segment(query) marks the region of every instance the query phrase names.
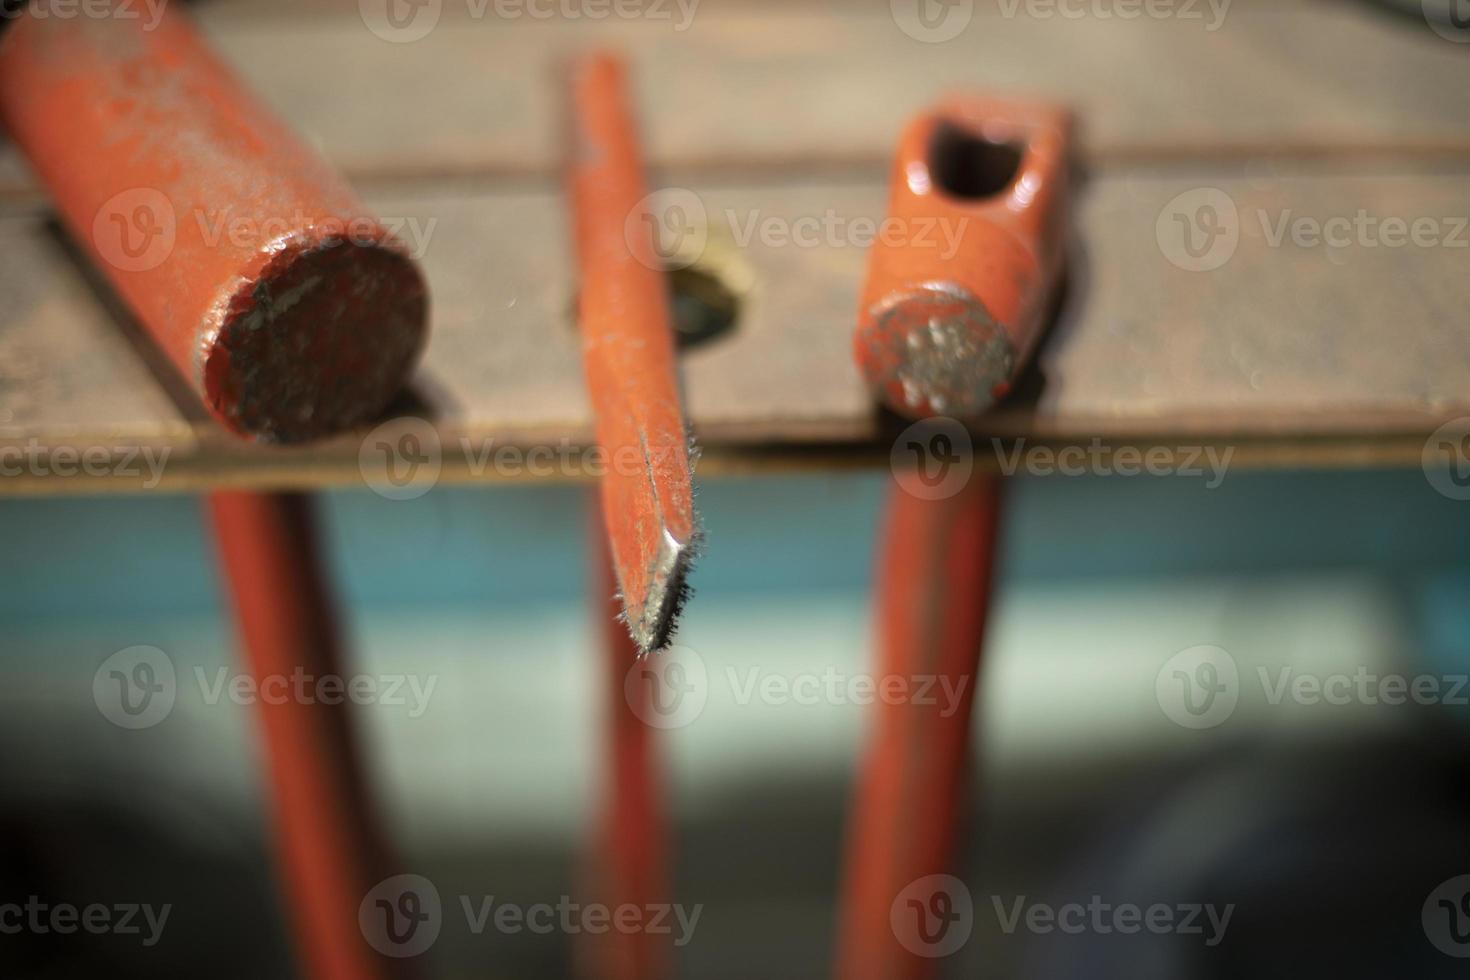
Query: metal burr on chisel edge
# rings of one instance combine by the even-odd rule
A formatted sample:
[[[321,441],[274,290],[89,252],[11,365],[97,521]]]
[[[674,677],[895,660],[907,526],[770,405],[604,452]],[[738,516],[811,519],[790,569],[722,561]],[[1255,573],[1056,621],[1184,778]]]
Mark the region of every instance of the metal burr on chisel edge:
[[[48,192],[71,234],[214,416],[234,433],[266,441],[297,442],[331,434],[374,418],[402,387],[427,339],[427,293],[419,269],[402,246],[363,207],[340,176],[257,101],[214,54],[186,16],[170,5],[156,23],[124,16],[38,16],[22,12],[0,36],[0,119]]]
[[[595,417],[597,440],[609,463],[600,487],[605,523],[627,624],[640,651],[645,654],[667,646],[687,592],[686,577],[701,534],[692,501],[689,438],[680,406],[667,282],[652,239],[651,222],[642,219],[647,203],[634,121],[627,102],[623,65],[609,54],[593,54],[572,64],[571,137],[568,188],[579,272],[578,314],[587,387]]]
[[[872,247],[854,342],[856,360],[876,398],[901,415],[917,418],[940,415],[973,420],[1006,395],[1035,347],[1063,270],[1062,227],[1068,200],[1066,156],[1072,125],[1070,114],[1060,106],[1016,100],[955,95],[914,119],[903,131],[891,176],[889,218],[908,233],[878,240]],[[932,222],[943,222],[943,235],[923,235]]]

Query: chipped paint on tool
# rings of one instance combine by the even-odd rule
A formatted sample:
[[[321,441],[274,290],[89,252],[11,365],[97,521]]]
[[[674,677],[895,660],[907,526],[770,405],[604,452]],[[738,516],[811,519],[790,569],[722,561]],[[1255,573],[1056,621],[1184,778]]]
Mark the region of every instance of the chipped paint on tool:
[[[917,236],[908,241],[880,238],[872,247],[854,340],[854,355],[875,397],[897,413],[916,418],[942,414],[973,420],[1006,394],[1037,343],[1050,300],[1060,281],[1067,188],[1066,158],[1072,133],[1068,112],[1047,104],[958,96],[918,116],[903,132],[890,177],[889,220],[901,228],[923,228],[935,222],[958,229],[955,249],[929,248]],[[981,161],[1003,159],[1014,168],[997,180]]]
[[[169,4],[152,31],[141,18],[18,16],[0,40],[0,118],[52,195],[68,230],[216,419],[239,436],[291,443],[325,436],[372,419],[405,383],[427,339],[427,293],[419,268],[385,228],[368,216],[344,180],[255,99],[212,52],[184,12]]]

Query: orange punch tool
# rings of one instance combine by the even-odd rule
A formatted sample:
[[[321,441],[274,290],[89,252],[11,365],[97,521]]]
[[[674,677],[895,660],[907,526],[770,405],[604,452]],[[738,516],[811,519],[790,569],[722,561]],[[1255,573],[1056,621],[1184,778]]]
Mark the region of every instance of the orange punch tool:
[[[973,419],[1007,395],[1035,345],[1061,275],[1068,194],[1066,163],[1073,125],[1066,109],[1041,103],[955,95],[919,116],[903,132],[893,170],[888,222],[873,247],[855,335],[855,358],[877,400],[910,419],[942,415]]]
[[[846,980],[923,980],[968,940],[968,925],[952,929],[962,886],[952,872],[974,771],[972,720],[1003,521],[1004,483],[998,474],[978,471],[945,496],[916,495],[901,479],[890,489],[877,549],[875,640],[879,681],[936,675],[961,694],[948,713],[915,703],[874,705],[866,750],[858,771],[847,845],[835,975]],[[1007,395],[1040,336],[1063,265],[1067,211],[1066,167],[1071,124],[1066,110],[1035,104],[957,96],[918,117],[904,132],[894,169],[890,216],[873,249],[855,337],[857,360],[879,401],[908,417],[951,416],[972,420]]]

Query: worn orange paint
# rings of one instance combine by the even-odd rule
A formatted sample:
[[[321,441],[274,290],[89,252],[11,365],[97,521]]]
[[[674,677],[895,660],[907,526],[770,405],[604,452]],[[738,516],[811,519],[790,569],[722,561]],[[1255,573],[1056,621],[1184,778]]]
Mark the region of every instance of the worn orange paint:
[[[606,471],[600,480],[603,512],[627,621],[635,641],[644,653],[667,645],[685,588],[684,582],[698,530],[693,507],[687,431],[680,407],[667,285],[654,247],[634,121],[626,99],[624,71],[618,59],[599,54],[578,61],[572,70],[572,139],[568,183],[580,277],[578,309],[586,383],[596,419],[597,440],[605,455]]]
[[[0,118],[46,187],[72,235],[215,416],[235,433],[269,440],[296,441],[322,436],[367,420],[380,411],[404,383],[426,340],[427,295],[418,267],[381,223],[368,214],[341,178],[254,98],[213,53],[177,4],[169,4],[157,24],[142,16],[39,16],[23,11],[0,38]]]
[[[1072,127],[1067,111],[1047,104],[956,95],[917,117],[903,131],[892,172],[888,220],[872,248],[854,343],[856,359],[876,397],[898,413],[915,418],[939,415],[975,418],[1006,394],[1034,348],[1060,276],[1064,255],[1064,224],[1068,203],[1067,157]],[[1009,147],[1020,154],[1004,175],[990,174]]]
[[[304,976],[316,980],[381,980],[402,975],[402,967],[378,955],[367,943],[359,923],[359,907],[371,889],[389,873],[387,849],[377,823],[353,737],[350,704],[305,703],[297,698],[261,698],[258,708],[264,738],[279,867]],[[264,695],[300,671],[311,681],[345,674],[330,597],[317,553],[309,498],[297,494],[218,491],[209,496],[209,510],[218,555],[249,670]]]
[[[589,868],[591,894],[610,909],[630,906],[648,908],[669,902],[667,864],[670,847],[658,769],[658,732],[643,720],[649,716],[652,694],[648,685],[637,678],[629,684],[629,671],[642,669],[637,649],[625,628],[616,621],[621,607],[613,595],[616,581],[599,504],[589,519],[590,594],[588,607],[600,649],[597,673],[601,680],[604,737],[598,743],[604,764],[600,776],[600,805]],[[666,936],[647,930],[613,930],[601,935],[587,935],[579,947],[578,975],[599,980],[659,980],[670,975],[672,955]]]
[[[919,499],[896,487],[891,488],[879,544],[875,588],[878,655],[875,685],[913,693],[928,683],[929,698],[879,699],[870,710],[870,729],[849,814],[835,976],[844,980],[919,980],[932,974],[938,961],[973,923],[956,920],[958,896],[929,877],[950,874],[970,769],[971,721],[994,571],[1001,500],[1001,478],[976,473],[958,494],[939,500]]]

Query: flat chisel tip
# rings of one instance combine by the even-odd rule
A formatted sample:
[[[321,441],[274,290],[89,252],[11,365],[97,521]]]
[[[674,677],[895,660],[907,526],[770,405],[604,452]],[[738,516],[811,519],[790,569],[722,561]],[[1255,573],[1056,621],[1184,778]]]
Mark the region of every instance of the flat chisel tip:
[[[677,624],[678,617],[690,592],[686,579],[696,551],[697,540],[680,541],[664,527],[641,603],[635,597],[624,594],[624,614],[634,641],[643,656],[667,647]]]

